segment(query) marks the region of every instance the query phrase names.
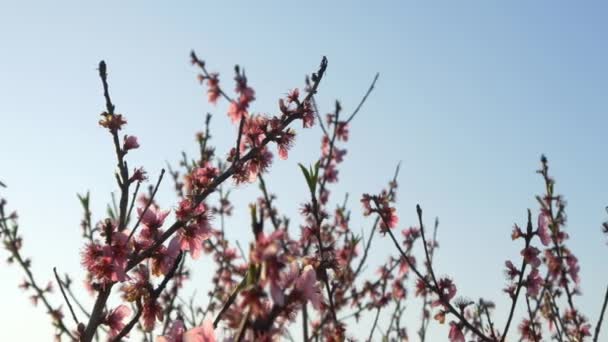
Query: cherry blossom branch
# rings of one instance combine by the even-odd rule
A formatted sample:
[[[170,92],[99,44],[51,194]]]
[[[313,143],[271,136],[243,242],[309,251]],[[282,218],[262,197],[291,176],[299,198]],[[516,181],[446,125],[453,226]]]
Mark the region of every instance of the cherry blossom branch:
[[[173,265],[170,270],[165,276],[161,282],[153,292],[152,290],[151,296],[152,300],[156,300],[161,294],[167,285],[169,281],[173,278],[181,262],[183,256],[183,252],[180,252],[177,257]],[[132,329],[139,320],[143,311],[140,304],[138,302],[138,311],[130,321],[124,327],[111,341],[120,342]]]
[[[382,306],[378,306],[376,310],[376,313],[370,333],[368,338],[367,341],[372,341],[373,334],[377,325],[381,310]]]
[[[61,292],[68,307],[73,319],[76,324],[76,325],[80,327],[80,323],[67,296],[61,281],[57,272],[56,267],[53,267],[53,271],[57,282]]]
[[[175,300],[177,299],[179,290],[179,284],[175,281],[172,289],[171,289],[169,294],[170,298],[166,307],[164,315],[165,317],[165,322],[162,329],[163,335],[168,328],[171,314],[175,308]],[[177,270],[177,276],[179,277],[183,275],[183,271],[185,266],[185,262],[186,258],[184,256],[181,261]]]
[[[377,227],[380,221],[379,215],[375,220],[369,237],[368,237],[366,245],[364,249],[364,252],[353,274],[353,280],[359,275],[367,258],[369,250],[371,246],[371,242],[374,235],[377,229]],[[395,192],[397,183],[397,178],[399,174],[401,162],[399,162],[396,168],[391,182],[389,183],[388,196],[389,201],[393,200],[395,196]]]
[[[561,318],[557,304],[553,295],[554,294],[549,293],[547,296],[552,313],[552,319],[556,329],[558,337],[558,340],[561,342],[563,341],[561,332],[560,331],[560,325],[564,334],[569,339],[567,340],[571,341],[571,339],[568,335],[563,322]]]
[[[223,315],[228,309],[235,301],[241,289],[247,284],[248,277],[247,273],[243,279],[242,279],[241,283],[234,288],[229,297],[220,310],[213,322],[214,329],[215,327],[216,329]]]
[[[608,304],[608,287],[607,287],[603,302],[602,308],[600,312],[600,315],[597,322],[593,339],[594,342],[597,342],[598,340],[599,335],[605,312]]]
[[[66,276],[66,280],[62,280],[63,285],[66,290],[67,294],[69,295],[72,300],[84,315],[88,318],[90,317],[90,314],[85,308],[82,304],[77,298],[71,289],[71,282],[67,275]]]
[[[326,268],[323,264],[323,254],[325,250],[323,244],[321,233],[321,229],[323,218],[320,214],[320,208],[314,191],[311,191],[311,198],[313,206],[313,213],[316,223],[316,228],[315,230],[318,243],[319,253],[321,261],[320,271],[322,280],[324,284],[327,293],[329,304],[329,309],[335,324],[338,324],[333,297]]]
[[[497,341],[498,339],[495,333],[495,328],[490,316],[489,311],[488,305],[485,304],[487,303],[483,303],[483,310],[489,325],[490,330],[492,339]]]
[[[233,163],[239,163],[240,152],[241,148],[241,140],[243,133],[244,125],[246,118],[245,116],[242,116],[240,120],[237,137],[237,140],[235,150],[235,157]]]
[[[432,260],[428,249],[427,242],[425,236],[425,231],[422,218],[422,211],[421,207],[417,204],[416,207],[417,215],[419,223],[422,240],[426,259],[426,262],[428,266],[428,270],[434,283],[435,287],[439,288],[439,287],[432,265]]]
[[[100,123],[110,131],[114,145],[117,158],[120,177],[117,176],[117,181],[121,192],[119,204],[118,223],[118,231],[120,232],[126,229],[126,223],[129,194],[129,187],[131,183],[129,176],[128,168],[124,157],[127,153],[126,149],[121,148],[118,136],[118,131],[125,122],[120,114],[115,114],[115,106],[111,101],[107,79],[107,70],[106,63],[102,60],[99,64],[98,72],[102,83],[106,107],[106,112],[102,113],[104,117]],[[81,338],[85,342],[91,341],[95,334],[98,327],[102,320],[103,312],[106,303],[111,293],[113,283],[108,283],[99,292],[92,311],[87,325]],[[108,245],[111,241],[111,234],[108,234]]]
[[[560,226],[566,222],[563,216],[565,206],[562,202],[561,197],[554,195],[554,181],[549,175],[548,159],[542,154],[541,159],[542,168],[537,171],[542,176],[545,183],[546,195],[544,200],[538,197],[538,201],[546,212],[549,223],[548,225],[551,232],[550,236],[553,243],[553,248],[560,263],[561,276],[564,280],[558,284],[565,290],[567,300],[570,310],[574,313],[572,319],[577,329],[576,334],[578,339],[582,339],[581,332],[581,322],[577,311],[574,306],[573,299],[574,292],[570,290],[567,279],[568,275],[564,266],[565,259],[563,252],[564,245],[563,240],[558,240],[558,234],[560,231]],[[557,204],[557,208],[554,208],[554,200]],[[564,333],[568,336],[568,332]],[[554,209],[558,210],[555,213]]]
[[[126,225],[126,219],[129,189],[129,172],[124,157],[127,153],[121,147],[118,135],[118,129],[110,129],[118,161],[118,165],[120,176],[118,183],[121,190],[121,196],[119,202],[119,209],[118,231],[124,230]],[[103,93],[106,104],[106,113],[102,113],[103,117],[114,119],[115,113],[115,106],[111,101],[107,79],[107,69],[105,61],[102,60],[99,64],[99,68],[98,69],[103,88]],[[119,113],[116,117],[120,117]]]
[[[139,191],[141,183],[141,181],[137,181],[135,190],[133,193],[131,200],[131,204],[129,207],[127,214],[127,221],[129,221],[134,207],[136,202],[137,195]],[[130,238],[130,237],[132,234],[128,237]]]
[[[317,118],[319,122],[319,125],[322,131],[325,136],[328,136],[328,134],[322,119],[317,103],[316,99],[313,95],[311,98],[312,107]],[[307,75],[305,81],[306,86],[309,87],[311,86],[310,79]]]
[[[352,121],[359,111],[367,99],[370,94],[373,90],[378,79],[380,74],[378,73],[377,72],[371,84],[366,93],[363,97],[359,104],[354,111],[349,117],[346,121],[347,125],[351,121]]]
[[[387,228],[386,230],[391,238],[394,244],[400,253],[402,257],[406,262],[410,268],[416,275],[425,285],[429,289],[437,294],[442,302],[443,305],[445,305],[446,309],[455,316],[472,332],[478,336],[481,340],[486,341],[493,341],[486,336],[478,329],[472,325],[466,319],[463,314],[454,308],[451,303],[442,299],[443,295],[436,286],[432,284],[423,276],[412,262],[407,256],[396,239],[391,229]],[[391,226],[381,214],[380,216],[386,227]]]
[[[430,318],[428,310],[428,305],[430,305],[430,301],[428,299],[428,294],[425,292],[423,295],[422,318],[421,325],[418,332],[421,342],[425,341],[427,329],[430,322]],[[427,269],[427,275],[430,275],[430,271],[432,267],[436,241],[437,241],[437,233],[439,222],[436,218],[433,233],[433,241],[432,239],[433,246],[430,252],[430,256],[429,261],[426,265]],[[488,318],[489,321],[489,315]]]
[[[202,83],[203,79],[208,79],[212,78],[212,76],[207,70],[205,66],[205,62],[197,57],[196,53],[192,50],[190,54],[192,64],[193,64],[199,67],[203,73],[203,78],[200,78]],[[229,102],[234,102],[234,100],[230,97],[220,88],[218,83],[217,88],[220,94]]]
[[[165,173],[165,169],[163,167],[160,174],[156,184],[153,190],[150,198],[143,210],[136,223],[128,236],[127,240],[127,244],[130,241],[135,232],[139,226],[144,216],[143,213],[144,213],[149,210],[150,207],[153,203],[161,182]],[[139,181],[138,184],[139,186]]]
[[[501,342],[504,342],[511,324],[516,306],[520,291],[523,285],[523,279],[527,263],[523,257],[521,266],[519,270],[519,276],[514,295],[512,298],[511,306],[506,324],[503,330],[502,335]],[[528,210],[528,214],[527,233],[524,237],[525,237],[525,245],[524,250],[529,247],[532,236],[531,212],[532,211]]]
[[[276,216],[276,212],[272,209],[272,200],[269,195],[266,184],[262,175],[259,175],[258,178],[259,178],[260,188],[263,194],[264,201],[266,206],[268,210],[268,214],[275,230],[279,230],[279,224],[278,220]]]
[[[370,330],[368,341],[372,341],[372,339],[375,329],[377,325],[379,316],[383,306],[379,303],[375,305],[377,305],[376,313],[372,327]],[[385,293],[387,284],[388,282],[388,278],[384,280],[382,284],[382,288],[380,293]],[[409,253],[409,252],[410,251],[406,252]]]
[[[155,242],[155,243],[131,259],[127,264],[126,271],[130,269],[152,255],[155,250],[161,245],[174,233],[184,225],[187,220],[176,220]],[[280,130],[282,130],[295,120],[301,118],[304,108],[303,104],[309,101],[311,97],[315,94],[327,67],[327,59],[323,56],[318,72],[313,75],[313,85],[306,97],[300,104],[296,112],[285,119],[280,126]],[[237,170],[236,166],[233,162],[230,167],[212,181],[210,185],[201,193],[195,196],[193,201],[194,203],[193,207],[197,207],[205,198],[215,191],[218,186],[234,174]],[[259,146],[251,148],[240,160],[243,163],[251,159],[262,150],[261,149],[275,139],[274,134],[270,133],[262,140]]]
[[[525,296],[527,308],[527,311],[529,315],[530,323],[530,328],[531,326],[533,340],[536,342],[538,342],[538,337],[536,333],[536,326],[532,313],[530,306],[529,298],[526,294]]]

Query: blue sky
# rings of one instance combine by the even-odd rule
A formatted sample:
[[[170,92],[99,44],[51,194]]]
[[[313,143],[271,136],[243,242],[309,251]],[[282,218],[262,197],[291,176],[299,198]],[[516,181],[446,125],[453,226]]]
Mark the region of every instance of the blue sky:
[[[113,154],[108,134],[96,124],[104,106],[96,66],[100,59],[108,61],[111,91],[118,110],[129,118],[128,133],[139,136],[142,148],[129,156],[131,165],[143,165],[153,178],[168,161],[175,163],[181,150],[195,152],[194,133],[200,129],[207,110],[215,114],[212,127],[220,156],[233,144],[234,130],[224,114],[226,106],[209,106],[187,57],[194,48],[230,89],[234,63],[242,64],[257,95],[254,111],[275,112],[277,99],[303,82],[303,76],[316,68],[323,54],[329,58],[329,67],[318,97],[321,108],[330,112],[334,99],[340,99],[347,112],[355,107],[376,72],[381,74],[377,87],[350,130],[349,152],[340,172],[341,185],[333,188],[337,199],[350,192],[354,210],[361,192],[375,192],[388,181],[397,162],[402,161],[398,208],[403,228],[416,223],[415,204],[421,203],[427,223],[440,216],[440,250],[436,260],[439,273],[453,276],[462,295],[494,299],[498,305],[497,321],[503,324],[507,304],[502,273],[504,260],[518,258],[520,245],[509,240],[513,222],[524,223],[526,208],[537,209],[533,196],[543,190],[540,177],[534,173],[541,153],[547,153],[559,192],[566,196],[571,248],[581,259],[582,291],[578,304],[595,323],[608,276],[605,271],[606,241],[599,231],[608,200],[606,140],[608,79],[607,6],[601,2],[491,2],[473,1],[440,3],[316,1],[288,4],[284,2],[237,3],[215,2],[107,2],[100,4],[30,2],[0,2],[0,145],[2,149],[1,180],[10,186],[1,193],[20,214],[25,253],[33,255],[34,269],[41,279],[51,279],[52,266],[78,275],[80,250],[78,192],[91,191],[96,220],[101,219],[111,191],[115,191]],[[52,332],[42,308],[32,308],[16,286],[22,277],[18,268],[0,267],[1,337],[46,341]],[[313,162],[319,152],[320,130],[300,131],[289,161],[274,163],[269,187],[278,195],[282,211],[295,215],[307,194],[296,164]],[[247,212],[243,209],[229,223],[230,235],[243,241],[248,239]],[[234,204],[242,209],[257,196],[256,186],[244,186],[234,193]],[[378,239],[374,245],[370,271],[392,251],[389,241]],[[417,329],[418,300],[413,299],[407,320],[412,337]],[[158,197],[167,208],[175,204],[170,184],[166,181]],[[203,283],[210,266],[202,259],[194,273]],[[446,328],[433,325],[432,340],[445,340]],[[355,214],[356,227],[369,229],[370,222]]]

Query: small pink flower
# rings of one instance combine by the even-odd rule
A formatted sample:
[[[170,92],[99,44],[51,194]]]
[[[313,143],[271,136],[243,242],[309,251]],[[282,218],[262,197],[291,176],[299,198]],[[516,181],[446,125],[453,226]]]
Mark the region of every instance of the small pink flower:
[[[144,208],[137,208],[138,213],[141,218],[142,225],[146,227],[154,230],[160,228],[164,223],[164,221],[169,214],[170,211],[161,211],[153,206],[150,206],[144,213]]]
[[[177,235],[173,238],[178,240],[177,241],[182,251],[190,251],[193,259],[198,259],[203,248],[202,243],[206,240],[211,236],[211,230],[207,223],[208,222],[204,222],[200,224],[190,224],[186,226],[179,230]]]
[[[217,100],[219,97],[221,93],[220,94],[219,81],[219,74],[215,73],[211,73],[207,79],[207,85],[209,88],[207,94],[208,92],[208,101],[213,104],[216,104]]]
[[[296,281],[296,289],[300,291],[306,301],[310,301],[315,309],[319,310],[321,306],[321,296],[319,290],[317,286],[317,282],[316,273],[314,269],[311,265],[307,265],[300,276]]]
[[[297,88],[295,88],[289,92],[287,96],[288,102],[289,103],[298,102],[299,100],[299,89]]]
[[[543,212],[541,212],[541,213],[538,217],[538,226],[537,233],[541,241],[544,246],[548,246],[550,244],[551,240],[551,233],[549,228],[548,223],[547,215]]]
[[[286,131],[282,133],[280,137],[277,140],[277,145],[279,157],[283,160],[286,160],[288,157],[288,152],[291,147],[292,147],[294,139],[295,139],[295,133],[292,129],[287,129]]]
[[[451,323],[450,321],[450,329],[448,337],[450,341],[451,342],[465,342],[465,339],[460,327],[459,328],[458,324],[452,321]]]
[[[338,122],[337,121],[336,133],[337,139],[343,141],[348,141],[349,134],[349,130],[347,122],[342,121]]]
[[[138,140],[136,136],[133,136],[125,135],[124,139],[123,150],[127,151],[129,150],[138,148],[140,145],[139,146]]]
[[[110,336],[114,337],[120,333],[125,326],[124,319],[131,315],[131,309],[125,305],[120,305],[107,315],[104,324],[108,325],[110,332]]]
[[[183,342],[216,342],[216,338],[212,320],[207,317],[204,321],[202,326],[196,327],[189,330],[184,333],[183,338]]]
[[[146,180],[147,178],[146,172],[142,167],[134,169],[132,176],[129,179],[130,182],[138,181],[141,182]]]
[[[444,304],[449,303],[452,298],[456,295],[457,291],[456,287],[452,280],[448,278],[441,278],[438,283],[438,289],[440,294],[439,298],[432,303],[431,306],[434,307],[441,305],[446,305]]]
[[[309,128],[313,126],[315,121],[315,115],[311,105],[309,101],[304,102],[302,117],[303,123],[303,128]]]
[[[571,277],[574,281],[575,283],[579,283],[580,280],[579,277],[580,266],[578,264],[578,259],[573,255],[571,254],[566,257],[566,262],[568,266],[568,272]]]
[[[386,230],[387,229],[394,228],[398,225],[399,219],[396,213],[396,209],[392,207],[387,206],[383,208],[382,207],[380,214],[381,214],[383,218],[383,222],[381,224],[382,229]]]
[[[535,268],[539,266],[540,266],[541,262],[540,257],[539,259],[538,255],[540,252],[538,249],[532,246],[528,246],[520,252],[526,262]]]
[[[512,240],[515,240],[524,236],[524,235],[520,228],[516,223],[513,228],[512,234],[511,236]]]
[[[580,335],[585,336],[591,336],[591,330],[590,332],[591,326],[590,324],[585,324],[583,325],[582,325],[579,331]]]
[[[534,297],[538,296],[538,294],[543,283],[543,279],[542,278],[539,274],[538,268],[534,268],[527,276],[525,284],[527,288],[527,292],[528,296]]]
[[[363,194],[361,201],[362,204],[364,209],[363,215],[365,216],[369,216],[372,212],[371,203],[372,197],[368,194]]]
[[[508,279],[512,280],[519,275],[519,271],[513,264],[510,260],[506,260],[505,264],[507,268],[505,271],[505,273],[508,278]]]
[[[248,107],[248,103],[244,103],[239,101],[234,101],[230,103],[228,110],[228,115],[233,123],[238,123],[243,117],[247,117],[248,115],[247,109]]]
[[[157,318],[160,321],[163,317],[163,310],[156,300],[149,299],[145,302],[143,306],[143,316],[142,314],[143,322],[143,326],[145,331],[151,331],[154,329]]]
[[[183,323],[180,319],[173,322],[169,331],[168,334],[157,338],[156,342],[215,342],[216,340],[215,334],[212,321],[209,319],[205,319],[202,326],[191,329],[186,331]]]

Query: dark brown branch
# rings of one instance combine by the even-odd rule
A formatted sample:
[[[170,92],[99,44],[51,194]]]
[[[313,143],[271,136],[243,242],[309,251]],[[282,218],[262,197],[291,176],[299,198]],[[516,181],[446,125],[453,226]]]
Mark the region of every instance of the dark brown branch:
[[[175,262],[169,272],[165,276],[161,282],[157,287],[151,294],[152,299],[151,300],[155,301],[160,295],[167,285],[169,281],[173,278],[181,262],[183,256],[183,252],[180,252],[177,257]],[[130,320],[128,324],[111,340],[117,342],[118,342],[129,333],[138,321],[141,316],[143,309],[138,305],[138,310],[134,317]]]
[[[71,304],[68,298],[67,297],[62,283],[57,272],[56,267],[53,267],[53,271],[57,282],[61,292],[68,307],[73,319],[77,326],[80,324],[79,320],[78,320]]]
[[[214,329],[215,327],[216,329],[220,321],[222,316],[235,301],[242,287],[246,284],[248,277],[248,272],[244,277],[239,285],[236,286],[232,292],[229,297],[220,310],[213,322]]]
[[[368,341],[372,341],[373,334],[377,325],[381,310],[381,306],[378,306],[376,312],[376,313],[372,327],[368,338]]]
[[[131,200],[131,204],[128,211],[127,216],[126,216],[129,221],[135,204],[137,195],[141,184],[141,181],[138,181],[136,185],[136,187]]]
[[[511,306],[506,324],[503,330],[502,335],[501,342],[504,342],[511,324],[516,306],[520,291],[523,285],[523,279],[527,264],[526,260],[522,258],[522,262],[521,266],[519,270],[519,276],[514,296],[512,297],[512,301]],[[528,209],[528,216],[527,231],[528,233],[525,237],[525,245],[524,249],[528,247],[530,243],[532,227],[531,218],[531,213]]]
[[[605,312],[608,304],[608,287],[607,287],[602,307],[598,321],[596,325],[593,341],[596,342],[598,341],[598,339]]]

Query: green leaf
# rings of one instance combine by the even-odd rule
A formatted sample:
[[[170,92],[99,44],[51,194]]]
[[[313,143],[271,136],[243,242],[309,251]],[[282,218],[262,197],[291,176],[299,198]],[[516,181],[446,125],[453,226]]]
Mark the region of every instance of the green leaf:
[[[308,186],[312,196],[313,195],[314,195],[316,190],[316,186],[318,177],[318,162],[316,162],[314,170],[311,165],[308,170],[301,164],[298,164],[302,171],[306,180]]]

